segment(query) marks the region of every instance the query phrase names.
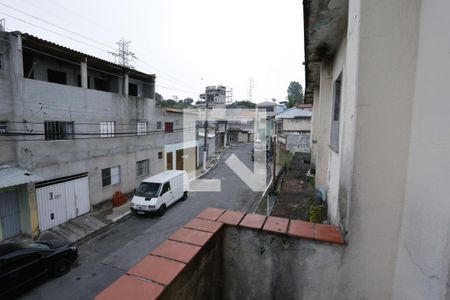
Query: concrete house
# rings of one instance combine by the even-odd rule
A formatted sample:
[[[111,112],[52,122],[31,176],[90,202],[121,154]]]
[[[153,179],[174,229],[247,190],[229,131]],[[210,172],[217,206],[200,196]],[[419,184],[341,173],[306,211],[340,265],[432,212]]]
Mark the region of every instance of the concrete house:
[[[311,111],[293,107],[282,112],[274,116],[277,139],[281,149],[294,152],[300,152],[309,153],[310,151],[311,116],[312,116]]]
[[[165,146],[179,143],[182,139],[182,115],[162,109],[154,101],[155,75],[143,73],[133,69],[129,69],[30,35],[18,32],[0,32],[0,147],[1,151],[0,165],[9,166],[2,169],[0,179],[0,211],[3,229],[3,238],[22,233],[35,235],[41,230],[45,230],[85,213],[94,208],[112,205],[110,199],[116,191],[127,193],[133,190],[144,177],[160,172],[166,168],[169,150]],[[5,182],[13,173],[18,176],[16,182]],[[173,154],[173,166],[177,156]]]
[[[448,117],[450,88],[450,41],[448,37],[450,1],[388,0],[305,0],[304,4],[306,87],[306,102],[313,102],[312,159],[316,173],[315,184],[317,189],[321,190],[328,205],[328,222],[338,225],[345,231],[348,244],[342,254],[339,273],[336,278],[340,291],[335,298],[358,299],[450,299],[450,260],[450,155],[450,121]]]

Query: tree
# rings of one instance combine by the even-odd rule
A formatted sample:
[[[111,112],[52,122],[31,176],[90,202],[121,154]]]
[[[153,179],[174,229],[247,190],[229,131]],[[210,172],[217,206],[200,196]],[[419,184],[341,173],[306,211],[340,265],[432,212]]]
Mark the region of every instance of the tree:
[[[256,104],[252,102],[248,101],[237,101],[233,103],[226,106],[226,108],[255,108],[256,106]]]
[[[184,103],[188,105],[190,105],[195,101],[191,98],[187,98],[183,100]]]
[[[155,98],[156,102],[159,102],[164,101],[164,100],[163,96],[158,93],[155,93]]]
[[[300,83],[295,81],[291,81],[287,90],[288,96],[288,107],[294,107],[295,105],[303,103],[304,98],[303,95],[303,88],[301,84]]]

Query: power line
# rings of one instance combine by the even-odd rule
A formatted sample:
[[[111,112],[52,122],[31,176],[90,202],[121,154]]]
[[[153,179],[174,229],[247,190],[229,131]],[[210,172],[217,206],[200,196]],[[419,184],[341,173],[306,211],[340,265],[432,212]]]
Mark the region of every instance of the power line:
[[[88,37],[61,26],[45,20],[41,18],[31,14],[19,9],[13,7],[4,3],[0,2],[0,5],[2,5],[8,8],[21,13],[28,16],[40,21],[48,24],[55,27],[71,33],[78,36],[98,44],[109,48],[114,49],[111,45],[108,45],[101,42]]]
[[[91,38],[84,35],[79,34],[71,30],[50,22],[46,21],[41,18],[18,9],[12,7],[6,4],[0,2],[0,4],[31,17],[35,19],[73,34],[88,40],[112,49],[114,49],[113,47],[104,43],[95,40]],[[111,52],[105,49],[97,47],[77,39],[74,39],[68,36],[49,29],[35,24],[3,12],[0,12],[12,18],[30,25],[35,26],[41,29],[61,36],[83,44],[88,46],[111,54]],[[167,77],[167,81],[171,82],[170,76],[175,80],[180,81],[179,79],[160,70],[159,71],[162,75],[159,76],[163,77]],[[145,64],[151,67],[151,68],[158,69],[152,65],[140,59],[136,59]],[[198,91],[194,92],[198,94]],[[179,84],[174,82],[172,83]]]

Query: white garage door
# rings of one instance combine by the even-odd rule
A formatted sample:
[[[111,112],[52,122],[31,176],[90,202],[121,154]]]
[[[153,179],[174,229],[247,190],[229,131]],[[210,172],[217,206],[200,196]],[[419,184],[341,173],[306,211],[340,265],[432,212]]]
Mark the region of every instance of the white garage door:
[[[46,230],[83,214],[87,213],[90,209],[88,181],[88,176],[74,179],[67,178],[36,184],[36,191],[38,208],[39,224],[40,230]]]

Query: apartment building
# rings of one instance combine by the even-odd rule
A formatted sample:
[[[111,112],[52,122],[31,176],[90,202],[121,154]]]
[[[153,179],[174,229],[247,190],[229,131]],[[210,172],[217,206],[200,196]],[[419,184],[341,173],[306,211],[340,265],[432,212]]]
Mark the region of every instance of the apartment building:
[[[111,205],[110,199],[116,191],[131,192],[144,177],[163,171],[167,167],[168,151],[166,146],[181,143],[183,134],[182,114],[165,110],[155,104],[155,75],[131,69],[53,43],[28,34],[17,32],[0,32],[0,165],[9,166],[0,173],[0,189],[1,239],[22,233],[33,235],[97,208]],[[16,182],[8,183],[5,178],[9,177],[8,172],[19,176]]]

